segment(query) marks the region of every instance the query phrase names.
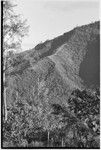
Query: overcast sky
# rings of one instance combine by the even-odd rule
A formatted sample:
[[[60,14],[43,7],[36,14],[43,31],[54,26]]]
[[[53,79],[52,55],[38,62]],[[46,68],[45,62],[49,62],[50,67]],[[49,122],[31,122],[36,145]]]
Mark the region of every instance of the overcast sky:
[[[27,19],[30,26],[29,31],[29,36],[25,38],[24,39],[22,45],[22,49],[25,50],[32,48],[37,44],[42,41],[53,38],[67,32],[75,27],[75,26],[80,25],[87,24],[99,20],[99,4],[100,0],[15,0],[15,1],[18,5],[16,8],[17,13],[23,15],[25,19]]]

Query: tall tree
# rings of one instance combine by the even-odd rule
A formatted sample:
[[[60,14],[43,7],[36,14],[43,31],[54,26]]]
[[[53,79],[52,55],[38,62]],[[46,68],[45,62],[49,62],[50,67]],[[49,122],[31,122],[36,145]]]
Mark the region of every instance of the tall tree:
[[[2,34],[3,40],[3,83],[5,83],[5,78],[6,80],[5,73],[6,68],[7,70],[8,62],[10,61],[8,61],[11,57],[12,55],[11,54],[15,51],[15,52],[19,50],[20,49],[21,49],[22,38],[27,35],[29,26],[27,26],[26,21],[28,20],[23,20],[21,16],[21,15],[16,14],[14,10],[14,7],[18,5],[13,4],[13,2],[9,0],[6,0],[2,2],[3,4],[3,36]],[[4,86],[4,108],[5,116],[5,120],[7,120],[7,112],[6,95],[6,89]],[[12,53],[11,52],[12,50]]]

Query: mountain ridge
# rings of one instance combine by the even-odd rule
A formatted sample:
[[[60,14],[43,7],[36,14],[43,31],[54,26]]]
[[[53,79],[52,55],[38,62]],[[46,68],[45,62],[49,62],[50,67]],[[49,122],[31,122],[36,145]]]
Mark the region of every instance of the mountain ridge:
[[[92,81],[88,86],[87,83],[83,80],[81,65],[89,50],[90,52],[90,56],[92,52],[90,47],[87,47],[90,42],[92,46],[92,44],[98,40],[97,47],[95,43],[94,53],[92,60],[96,63],[95,68],[97,67],[98,68],[96,73],[92,72],[92,77],[94,73],[95,74],[99,74],[99,56],[98,58],[99,52],[97,52],[97,56],[98,59],[94,59],[94,56],[96,53],[95,51],[99,51],[99,22],[96,22],[91,24],[82,26],[81,27],[77,27],[71,31],[64,34],[54,39],[46,41],[43,43],[39,44],[33,49],[17,54],[13,57],[13,61],[11,66],[6,72],[8,85],[7,92],[8,98],[7,96],[8,101],[13,101],[14,97],[17,93],[21,95],[21,97],[32,103],[37,103],[37,101],[41,101],[44,99],[44,95],[46,92],[46,97],[48,97],[50,103],[55,102],[53,103],[58,103],[66,105],[68,105],[68,100],[67,102],[68,97],[73,90],[74,89],[78,89],[82,90],[87,87],[89,87],[92,85]],[[89,68],[91,67],[90,58],[91,57],[89,57],[86,64],[90,64],[88,70],[88,71],[90,75]],[[83,71],[85,72],[86,68],[84,67]],[[39,92],[39,98],[38,95],[38,89],[40,89]],[[95,75],[95,77],[97,76],[99,75]],[[99,82],[98,85],[99,87]],[[34,94],[33,92],[34,89]]]

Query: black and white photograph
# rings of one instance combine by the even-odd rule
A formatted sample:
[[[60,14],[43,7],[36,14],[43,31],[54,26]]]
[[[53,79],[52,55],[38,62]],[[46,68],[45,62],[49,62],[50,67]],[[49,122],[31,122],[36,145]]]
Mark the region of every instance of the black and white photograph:
[[[4,149],[100,149],[100,0],[1,0],[1,148]]]

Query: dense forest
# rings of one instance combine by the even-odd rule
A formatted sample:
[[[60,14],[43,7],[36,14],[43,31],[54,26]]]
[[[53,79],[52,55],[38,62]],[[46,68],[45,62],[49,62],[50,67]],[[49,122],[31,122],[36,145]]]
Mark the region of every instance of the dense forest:
[[[100,122],[99,118],[100,108],[100,100],[99,89],[94,90],[96,91],[85,90],[81,91],[77,89],[72,92],[68,100],[68,107],[62,106],[58,104],[53,104],[52,103],[51,108],[47,105],[44,110],[42,110],[42,106],[40,105],[37,110],[33,105],[31,105],[22,101],[20,97],[18,96],[14,103],[12,103],[12,104],[8,110],[8,117],[7,121],[4,121],[3,130],[3,146],[6,147],[59,147],[92,148],[99,148],[100,132]]]

